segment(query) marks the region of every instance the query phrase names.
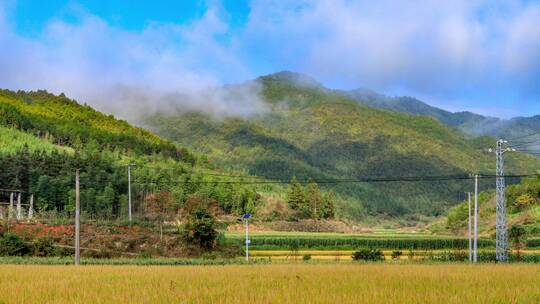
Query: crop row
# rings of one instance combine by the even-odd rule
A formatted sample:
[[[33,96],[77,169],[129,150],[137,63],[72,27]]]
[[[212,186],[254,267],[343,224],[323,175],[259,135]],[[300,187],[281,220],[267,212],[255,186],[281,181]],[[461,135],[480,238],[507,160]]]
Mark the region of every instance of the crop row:
[[[532,239],[528,239],[526,242],[526,246],[529,247],[540,247],[540,238],[534,238]]]
[[[253,248],[262,249],[278,248],[287,249],[314,248],[353,248],[371,247],[381,249],[427,249],[431,250],[436,249],[463,249],[468,248],[469,244],[468,239],[457,238],[451,239],[447,238],[435,239],[381,239],[351,238],[331,238],[327,239],[315,238],[264,238],[258,237],[252,238],[250,244]],[[481,248],[494,246],[494,241],[487,239],[480,239],[477,246]],[[242,244],[245,241],[236,239],[235,242]]]

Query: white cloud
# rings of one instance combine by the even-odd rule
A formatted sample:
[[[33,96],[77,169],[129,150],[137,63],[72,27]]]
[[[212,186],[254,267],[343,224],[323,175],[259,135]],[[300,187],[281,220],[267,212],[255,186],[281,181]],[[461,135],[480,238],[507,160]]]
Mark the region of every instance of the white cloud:
[[[367,87],[392,94],[399,93],[420,96],[426,96],[427,100],[447,101],[447,108],[462,107],[452,101],[491,99],[495,92],[513,99],[500,100],[498,106],[518,106],[521,100],[531,101],[540,95],[540,4],[536,2],[475,0],[436,1],[432,0],[407,1],[403,0],[359,1],[344,0],[284,1],[259,0],[250,2],[251,11],[245,24],[231,26],[229,16],[218,3],[213,2],[202,17],[187,24],[172,24],[152,23],[140,31],[130,31],[112,25],[80,8],[73,9],[77,22],[67,22],[62,19],[51,20],[40,35],[31,39],[18,35],[3,15],[0,3],[0,87],[31,89],[45,88],[57,93],[62,92],[105,110],[118,111],[134,107],[134,103],[171,104],[172,98],[184,107],[245,114],[259,111],[263,106],[258,96],[258,86],[252,86],[236,105],[231,97],[222,103],[218,97],[231,94],[226,93],[196,98],[206,88],[253,78],[258,73],[287,69],[305,72],[327,83],[338,83],[345,87]],[[496,104],[488,100],[471,106],[484,108]]]
[[[469,90],[491,91],[512,80],[514,76],[529,78],[514,83],[519,91],[521,84],[533,77],[538,82],[538,66],[540,50],[540,4],[515,1],[497,2],[485,0],[425,1],[370,1],[320,0],[316,1],[282,1],[277,3],[270,1],[254,1],[246,35],[250,39],[265,43],[271,48],[281,48],[279,54],[283,61],[316,76],[327,80],[342,79],[350,86],[361,85],[378,89],[406,88],[410,91],[439,97]]]
[[[537,72],[540,68],[540,4],[528,7],[519,14],[507,27],[507,42],[504,54],[505,58],[505,62],[508,68],[520,73],[523,72],[528,73],[532,70]]]
[[[247,70],[243,62],[237,59],[235,49],[222,37],[229,32],[228,24],[223,21],[219,7],[210,7],[202,17],[187,25],[165,24],[151,24],[142,31],[135,32],[112,26],[98,17],[76,9],[76,22],[69,22],[59,19],[51,20],[37,39],[29,39],[18,35],[0,18],[0,86],[15,89],[46,89],[56,93],[64,92],[69,96],[103,110],[116,113],[125,118],[136,113],[137,109],[149,107],[159,109],[174,107],[182,109],[207,111],[217,115],[250,115],[262,109],[263,105],[258,95],[260,88],[253,84],[235,88],[235,92],[228,92],[216,87],[222,83],[219,76],[234,70],[238,80],[246,77]]]

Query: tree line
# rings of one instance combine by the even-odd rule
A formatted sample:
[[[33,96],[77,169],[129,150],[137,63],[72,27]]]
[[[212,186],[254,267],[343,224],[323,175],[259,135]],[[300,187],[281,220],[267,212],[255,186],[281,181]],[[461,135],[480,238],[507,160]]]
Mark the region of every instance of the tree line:
[[[329,219],[334,218],[335,214],[334,194],[332,192],[322,193],[316,183],[312,181],[310,182],[304,187],[294,178],[292,179],[287,198],[287,202],[290,208],[295,212],[295,216],[302,219]]]
[[[18,190],[35,194],[35,209],[42,212],[52,211],[67,215],[74,210],[75,201],[74,184],[74,172],[80,169],[81,191],[81,208],[88,217],[97,218],[115,218],[124,216],[127,211],[127,166],[122,163],[122,154],[89,149],[73,152],[59,151],[45,152],[41,151],[31,152],[26,146],[16,153],[0,153],[0,188]],[[196,197],[206,200],[215,201],[222,213],[239,215],[245,212],[254,212],[261,200],[257,192],[243,185],[222,183],[222,179],[195,172],[191,164],[170,160],[160,157],[151,159],[153,164],[160,164],[168,170],[158,167],[151,169],[144,167],[150,160],[144,157],[134,158],[141,165],[133,171],[134,179],[132,183],[134,198],[138,199],[138,208],[143,211],[157,210],[155,205],[159,205],[159,212],[174,215],[187,201]]]

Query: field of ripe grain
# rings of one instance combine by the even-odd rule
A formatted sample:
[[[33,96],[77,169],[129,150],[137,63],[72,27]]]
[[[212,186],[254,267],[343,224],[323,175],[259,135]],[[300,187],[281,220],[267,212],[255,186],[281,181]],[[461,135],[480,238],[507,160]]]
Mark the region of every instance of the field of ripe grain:
[[[0,303],[401,303],[540,303],[540,265],[418,265],[359,264],[355,265],[264,265],[188,266],[175,267],[167,266],[51,266],[0,265]]]
[[[350,261],[354,250],[300,250],[296,251],[286,250],[250,250],[250,257],[257,259],[271,259],[272,261],[279,260],[301,260],[305,255],[309,255],[312,260],[327,260]],[[431,250],[420,250],[416,251],[401,251],[400,260],[420,259],[427,258],[431,255],[439,255],[447,253],[452,253],[459,252],[465,256],[467,255],[467,251]],[[523,255],[540,255],[540,250],[535,249],[533,250],[522,250],[519,252]],[[393,250],[381,250],[386,260],[392,260],[392,256]],[[483,253],[490,253],[495,254],[495,250],[485,250],[480,251],[480,256]],[[515,250],[511,253],[516,254]]]

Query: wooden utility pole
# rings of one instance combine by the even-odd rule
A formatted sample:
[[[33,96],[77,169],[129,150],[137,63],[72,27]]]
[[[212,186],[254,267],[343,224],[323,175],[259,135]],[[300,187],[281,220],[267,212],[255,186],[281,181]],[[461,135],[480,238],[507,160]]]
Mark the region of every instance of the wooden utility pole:
[[[75,194],[76,196],[75,201],[76,205],[75,216],[75,265],[79,265],[80,263],[80,192],[79,173],[79,169],[77,169],[76,172],[76,180],[75,187],[76,185]]]

